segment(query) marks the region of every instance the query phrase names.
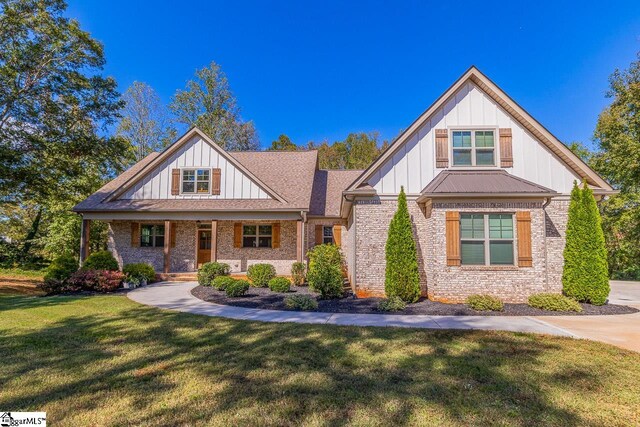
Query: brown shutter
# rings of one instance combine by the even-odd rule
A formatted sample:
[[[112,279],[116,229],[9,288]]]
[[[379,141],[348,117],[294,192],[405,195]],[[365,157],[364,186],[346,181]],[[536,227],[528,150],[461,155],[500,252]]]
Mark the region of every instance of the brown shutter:
[[[242,223],[234,223],[234,247],[237,248],[241,248],[242,246]]]
[[[316,225],[315,228],[315,244],[318,245],[323,244],[323,226],[321,225]]]
[[[214,195],[220,195],[221,187],[221,169],[219,168],[213,168],[212,171],[212,184],[211,194]]]
[[[455,211],[446,211],[446,244],[447,266],[461,266],[460,247],[460,229],[459,212]]]
[[[336,246],[340,247],[341,245],[341,225],[334,225],[333,228],[333,239]]]
[[[523,267],[532,267],[531,229],[531,219],[529,211],[516,211],[517,231],[518,257],[518,266]]]
[[[140,223],[136,222],[132,222],[131,225],[131,247],[139,247],[140,245]]]
[[[280,228],[281,228],[279,223],[276,223],[272,224],[272,248],[279,248],[280,246]]]
[[[444,168],[448,167],[449,161],[448,157],[449,153],[448,134],[448,129],[435,129],[436,153],[436,168]]]
[[[179,195],[180,191],[180,169],[172,169],[171,193],[171,195]]]
[[[170,229],[170,245],[172,248],[175,247],[176,243],[176,224],[175,222],[171,222]]]
[[[500,166],[506,168],[513,167],[512,140],[512,132],[511,128],[500,128],[499,131],[500,153]]]

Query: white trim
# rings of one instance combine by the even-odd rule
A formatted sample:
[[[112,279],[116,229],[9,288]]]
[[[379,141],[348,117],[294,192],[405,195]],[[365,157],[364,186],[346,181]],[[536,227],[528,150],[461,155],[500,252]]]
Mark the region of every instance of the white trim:
[[[180,172],[180,195],[211,195],[212,177],[212,167],[185,167],[183,168],[179,168]],[[185,171],[195,171],[194,182],[194,192],[183,192],[184,176]],[[205,182],[203,181],[198,181],[198,170],[207,171],[209,177],[207,181],[208,189],[206,193],[201,193],[197,192],[197,186],[198,182]]]
[[[448,133],[448,145],[449,155],[451,160],[449,169],[454,170],[477,170],[500,169],[500,164],[499,145],[497,140],[498,136],[498,128],[490,126],[480,127],[482,126],[459,126],[453,127],[447,127]],[[484,132],[489,131],[493,131],[494,141],[493,151],[494,157],[494,164],[490,165],[477,165],[476,154],[477,150],[475,136],[476,131]],[[460,150],[471,149],[471,165],[455,165],[454,161],[453,132],[464,132],[466,131],[471,132],[471,147],[466,147],[454,148]],[[486,147],[484,149],[488,151]],[[482,151],[483,147],[480,148]]]

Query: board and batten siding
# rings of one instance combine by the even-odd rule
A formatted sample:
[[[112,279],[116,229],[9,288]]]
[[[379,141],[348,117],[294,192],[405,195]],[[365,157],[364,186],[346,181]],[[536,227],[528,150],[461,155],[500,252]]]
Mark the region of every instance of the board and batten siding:
[[[230,162],[209,144],[198,136],[194,136],[170,157],[123,194],[122,199],[268,199],[272,198],[261,187]],[[171,170],[178,168],[221,168],[220,195],[202,194],[171,195]]]
[[[562,194],[570,194],[574,179],[580,181],[580,177],[567,166],[478,87],[471,82],[467,82],[421,127],[376,172],[367,182],[376,189],[378,194],[397,195],[402,185],[408,194],[417,194],[433,180],[438,173],[444,169],[436,167],[435,129],[487,127],[492,128],[512,128],[513,167],[505,168],[509,173],[554,190]],[[498,133],[495,137],[497,153],[499,150]],[[496,160],[499,165],[499,152]]]

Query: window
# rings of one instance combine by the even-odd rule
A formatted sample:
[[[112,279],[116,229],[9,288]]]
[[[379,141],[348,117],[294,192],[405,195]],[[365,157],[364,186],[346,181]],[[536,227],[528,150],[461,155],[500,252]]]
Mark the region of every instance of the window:
[[[268,248],[272,247],[272,225],[243,225],[243,235],[242,246],[245,247]]]
[[[189,194],[209,194],[210,178],[210,169],[182,169],[182,193]]]
[[[140,228],[140,239],[141,237],[140,246],[143,247],[164,247],[164,241],[165,235],[164,225],[157,225],[143,224]]]
[[[461,264],[466,265],[514,265],[513,220],[513,214],[461,214],[460,219],[461,253]]]
[[[495,149],[494,130],[478,131],[466,131],[452,131],[453,149],[453,166],[495,166]]]
[[[330,244],[334,243],[333,236],[333,227],[331,226],[324,226],[323,229],[323,243],[326,244]]]

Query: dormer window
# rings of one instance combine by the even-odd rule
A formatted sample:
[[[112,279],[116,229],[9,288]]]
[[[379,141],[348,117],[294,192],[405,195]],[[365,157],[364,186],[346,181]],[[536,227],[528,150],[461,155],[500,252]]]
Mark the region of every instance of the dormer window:
[[[495,145],[494,130],[456,130],[452,132],[452,138],[453,166],[496,166]]]
[[[182,187],[181,189],[183,194],[210,194],[210,169],[182,169]]]

